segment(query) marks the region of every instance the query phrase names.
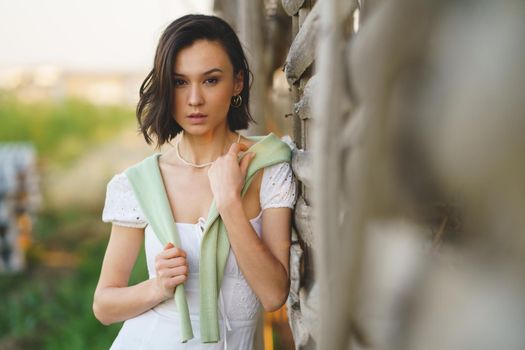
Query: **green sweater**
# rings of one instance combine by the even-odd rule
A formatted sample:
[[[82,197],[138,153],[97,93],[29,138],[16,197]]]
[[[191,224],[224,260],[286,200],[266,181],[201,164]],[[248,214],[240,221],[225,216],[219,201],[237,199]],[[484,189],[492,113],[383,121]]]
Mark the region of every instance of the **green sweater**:
[[[223,274],[230,247],[227,232],[216,207],[215,201],[213,201],[208,214],[201,245],[200,258],[200,308],[201,342],[218,342],[220,337],[219,326],[218,307],[217,303]],[[158,163],[159,152],[145,159],[141,162],[125,171],[138,202],[149,224],[162,244],[171,243],[180,248],[180,240],[162,179]],[[247,138],[257,142],[246,151],[256,153],[248,168],[244,185],[241,192],[241,197],[245,194],[258,170],[282,162],[289,162],[291,158],[291,151],[288,145],[282,141],[272,133],[266,136],[256,136]],[[193,334],[186,297],[183,284],[176,286],[174,297],[177,309],[181,318],[181,328],[182,342],[186,342],[193,338]]]

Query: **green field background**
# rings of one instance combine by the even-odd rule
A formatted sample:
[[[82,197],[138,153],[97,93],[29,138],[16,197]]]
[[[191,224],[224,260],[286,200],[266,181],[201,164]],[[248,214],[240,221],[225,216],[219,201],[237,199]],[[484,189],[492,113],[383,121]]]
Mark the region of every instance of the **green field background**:
[[[107,349],[118,332],[120,324],[104,327],[94,317],[92,311],[92,299],[110,229],[109,225],[102,223],[100,218],[103,202],[99,207],[91,208],[70,206],[50,209],[44,196],[42,208],[37,214],[33,223],[32,244],[27,252],[27,268],[23,273],[12,275],[0,275],[0,349]],[[108,141],[122,130],[133,128],[135,124],[134,109],[120,106],[96,106],[80,100],[66,100],[58,102],[22,103],[10,96],[0,95],[0,143],[18,141],[31,142],[37,150],[39,167],[67,170],[80,157],[94,147]],[[133,274],[131,284],[143,280],[146,276],[145,258],[143,252]],[[71,257],[61,264],[49,264],[48,251],[59,251]]]

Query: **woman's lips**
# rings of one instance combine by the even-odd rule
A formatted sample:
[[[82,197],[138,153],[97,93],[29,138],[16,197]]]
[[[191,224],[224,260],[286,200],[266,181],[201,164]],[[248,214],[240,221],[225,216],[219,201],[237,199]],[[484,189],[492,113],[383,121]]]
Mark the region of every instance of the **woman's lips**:
[[[187,116],[188,120],[193,124],[198,124],[202,123],[206,120],[207,116],[207,115],[202,114],[198,113],[194,113],[196,114],[191,114]]]

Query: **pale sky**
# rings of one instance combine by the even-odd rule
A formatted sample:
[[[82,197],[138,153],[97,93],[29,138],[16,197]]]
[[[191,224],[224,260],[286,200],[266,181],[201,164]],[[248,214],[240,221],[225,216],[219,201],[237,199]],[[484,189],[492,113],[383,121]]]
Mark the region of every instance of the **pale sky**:
[[[211,13],[212,0],[0,0],[0,68],[23,67],[39,65],[55,65],[67,70],[112,71],[145,71],[151,67],[156,43],[166,25],[179,16],[189,13]]]

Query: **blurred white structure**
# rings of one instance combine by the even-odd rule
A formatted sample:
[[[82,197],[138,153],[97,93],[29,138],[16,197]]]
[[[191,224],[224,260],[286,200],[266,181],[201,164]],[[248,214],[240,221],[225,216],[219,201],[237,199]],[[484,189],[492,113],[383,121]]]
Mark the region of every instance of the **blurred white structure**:
[[[0,273],[11,273],[23,270],[25,263],[25,253],[31,242],[32,225],[35,215],[41,204],[41,197],[39,189],[39,177],[37,171],[36,157],[34,148],[29,143],[0,143]]]
[[[24,102],[47,101],[58,101],[68,98],[79,98],[95,104],[136,106],[139,96],[139,88],[146,74],[145,72],[125,73],[114,72],[64,71],[57,66],[47,65],[32,67],[7,68],[0,71],[0,89],[8,92]]]

